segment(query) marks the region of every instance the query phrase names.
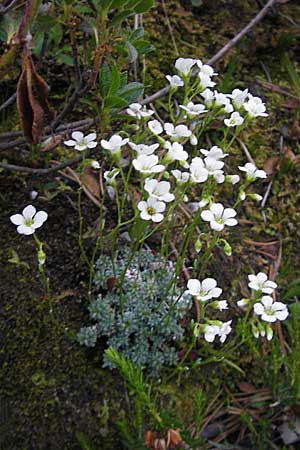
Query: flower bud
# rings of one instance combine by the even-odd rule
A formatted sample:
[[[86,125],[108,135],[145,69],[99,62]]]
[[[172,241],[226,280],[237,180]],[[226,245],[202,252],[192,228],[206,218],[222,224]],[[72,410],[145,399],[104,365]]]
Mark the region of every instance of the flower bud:
[[[199,238],[198,238],[195,243],[195,250],[198,254],[199,253],[202,247],[202,244]]]
[[[248,194],[248,198],[249,197],[254,200],[258,202],[260,202],[263,198],[261,195],[257,194],[253,193],[255,194]]]
[[[246,195],[245,191],[241,190],[239,192],[239,198],[241,201],[245,200],[246,196]]]
[[[270,325],[271,324],[267,324],[266,329],[266,336],[268,341],[271,341],[273,337],[273,330]]]
[[[195,146],[196,145],[198,144],[198,140],[196,136],[193,134],[190,136],[190,141],[191,145]]]

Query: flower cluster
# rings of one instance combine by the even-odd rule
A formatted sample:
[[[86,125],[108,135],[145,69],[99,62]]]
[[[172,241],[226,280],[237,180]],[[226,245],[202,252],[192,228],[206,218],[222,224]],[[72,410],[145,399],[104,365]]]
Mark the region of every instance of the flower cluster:
[[[222,289],[217,286],[217,281],[212,278],[207,278],[202,281],[195,279],[190,279],[187,284],[187,289],[186,293],[192,295],[197,301],[201,302],[201,308],[204,310],[202,315],[205,319],[205,314],[207,306],[220,311],[228,309],[228,304],[226,300],[215,300],[210,302],[211,299],[219,298],[222,293]],[[217,320],[207,320],[202,324],[198,323],[194,330],[197,337],[203,332],[204,338],[207,342],[213,342],[218,335],[221,343],[224,343],[228,335],[232,330],[231,326],[232,320],[225,322]]]
[[[271,340],[273,336],[273,330],[270,324],[278,321],[282,321],[287,318],[289,313],[287,307],[284,303],[275,301],[272,296],[277,287],[276,283],[268,279],[268,275],[260,271],[257,275],[251,274],[248,277],[249,281],[248,285],[251,290],[251,297],[242,299],[237,303],[240,308],[253,310],[253,317],[251,321],[252,332],[256,338],[266,336],[267,340]]]

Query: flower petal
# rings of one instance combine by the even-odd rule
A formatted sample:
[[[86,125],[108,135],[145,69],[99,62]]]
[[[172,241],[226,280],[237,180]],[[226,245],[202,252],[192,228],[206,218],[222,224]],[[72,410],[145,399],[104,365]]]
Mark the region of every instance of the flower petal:
[[[22,225],[24,222],[24,217],[20,214],[15,214],[10,217],[11,222],[16,225]]]
[[[22,213],[25,219],[32,219],[36,212],[36,208],[34,206],[30,205],[29,205],[23,209]]]
[[[34,228],[38,228],[42,226],[45,221],[47,220],[48,216],[48,214],[44,211],[38,211],[34,218],[34,222],[33,226]]]
[[[77,142],[82,140],[84,136],[84,134],[83,133],[79,131],[76,131],[71,134],[73,135],[71,135],[74,140],[77,141]]]

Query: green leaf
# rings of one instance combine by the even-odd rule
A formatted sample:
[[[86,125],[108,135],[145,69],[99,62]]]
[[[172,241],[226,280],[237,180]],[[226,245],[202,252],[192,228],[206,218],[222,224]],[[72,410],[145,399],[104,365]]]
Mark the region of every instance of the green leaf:
[[[154,0],[142,0],[136,5],[134,9],[135,13],[139,14],[143,13],[147,11],[151,8],[152,8],[154,4]]]
[[[105,107],[114,108],[122,108],[127,106],[128,105],[128,101],[118,96],[110,96],[105,99],[105,103],[104,105]]]
[[[128,50],[128,58],[130,63],[132,63],[136,61],[138,57],[138,53],[135,47],[128,41],[126,43]]]
[[[120,89],[122,89],[126,84],[127,86],[128,78],[128,73],[129,72],[125,71],[121,73],[120,78]]]
[[[131,82],[123,87],[123,88],[118,90],[117,94],[124,99],[128,101],[128,103],[132,103],[134,102],[143,94],[144,90],[144,86],[142,83],[136,82]]]
[[[110,87],[111,83],[111,72],[108,65],[105,62],[101,67],[99,76],[100,82],[100,92],[102,97],[104,98],[108,96],[109,94]]]
[[[131,34],[129,38],[130,42],[132,42],[139,39],[143,38],[145,34],[144,28],[142,27],[140,27],[135,30]]]
[[[109,95],[113,95],[116,94],[116,93],[120,87],[120,74],[114,62],[111,67],[111,80],[109,92]]]
[[[127,7],[128,5],[128,0],[113,0],[110,6],[110,9],[113,9],[123,7]]]
[[[125,20],[125,19],[134,14],[134,11],[132,10],[126,10],[117,14],[110,20],[109,25],[110,28],[118,25]]]

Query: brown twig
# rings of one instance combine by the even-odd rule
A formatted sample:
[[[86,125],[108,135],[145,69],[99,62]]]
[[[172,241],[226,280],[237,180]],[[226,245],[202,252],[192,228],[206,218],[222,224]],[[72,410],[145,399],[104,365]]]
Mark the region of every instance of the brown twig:
[[[41,176],[53,174],[58,171],[70,166],[77,164],[82,161],[84,155],[79,155],[62,163],[56,165],[50,168],[46,169],[25,167],[11,164],[4,163],[0,162],[0,167],[6,170],[19,172],[23,173],[27,173],[32,175]],[[87,158],[93,155],[99,149],[95,148],[87,152],[85,156]]]
[[[258,14],[238,33],[232,39],[228,41],[226,45],[221,48],[212,58],[208,60],[206,64],[212,65],[218,61],[242,39],[250,30],[260,22],[267,13],[270,8],[273,7],[277,0],[268,0],[268,1]],[[166,86],[155,93],[145,98],[141,103],[141,104],[145,105],[150,103],[159,98],[165,95],[169,92],[170,86]],[[198,72],[198,69],[193,73],[194,77]]]

